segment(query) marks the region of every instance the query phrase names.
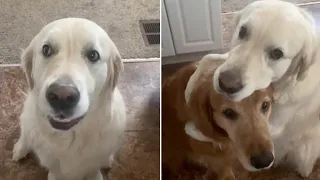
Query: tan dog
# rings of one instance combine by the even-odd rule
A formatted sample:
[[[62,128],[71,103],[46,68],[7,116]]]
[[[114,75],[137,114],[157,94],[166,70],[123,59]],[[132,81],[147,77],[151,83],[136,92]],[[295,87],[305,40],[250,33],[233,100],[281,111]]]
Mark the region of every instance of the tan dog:
[[[163,158],[163,167],[167,167],[175,174],[186,157],[208,167],[206,177],[214,172],[218,174],[218,179],[234,179],[231,165],[234,161],[234,156],[238,157],[242,165],[249,171],[255,171],[268,168],[273,164],[274,156],[272,143],[268,128],[268,120],[271,112],[272,92],[271,88],[266,89],[254,92],[250,97],[246,98],[239,102],[234,102],[223,95],[216,92],[213,88],[213,75],[216,68],[223,62],[218,60],[214,61],[204,59],[197,63],[192,64],[183,68],[169,78],[164,80],[162,90],[162,114],[163,132],[162,136]],[[188,86],[192,86],[189,96],[188,105],[185,99],[185,90]]]
[[[115,154],[121,142],[126,123],[124,102],[122,96],[116,86],[119,74],[123,66],[121,58],[116,47],[105,31],[95,23],[85,19],[75,18],[68,18],[54,21],[43,28],[34,38],[22,54],[22,65],[28,82],[29,88],[20,119],[21,135],[13,150],[13,160],[18,161],[32,151],[40,159],[40,164],[48,170],[48,180],[103,180],[100,168],[110,168]]]

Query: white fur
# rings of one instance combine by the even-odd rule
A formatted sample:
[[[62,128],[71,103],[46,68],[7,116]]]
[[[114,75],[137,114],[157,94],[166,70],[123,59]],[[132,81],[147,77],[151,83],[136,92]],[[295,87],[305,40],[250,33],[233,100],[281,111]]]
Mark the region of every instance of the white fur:
[[[206,136],[198,129],[197,128],[194,123],[195,122],[189,121],[185,124],[185,133],[194,139],[199,141],[206,142],[214,142],[214,140],[209,137]]]
[[[219,73],[224,70],[235,67],[240,68],[242,80],[246,83],[243,89],[239,92],[228,96],[237,101],[249,96],[254,90],[261,89],[273,84],[275,91],[274,97],[275,101],[270,122],[270,129],[275,145],[275,164],[286,163],[295,167],[302,177],[307,177],[311,173],[315,162],[320,155],[320,123],[319,119],[320,101],[320,59],[318,51],[318,39],[315,22],[309,14],[303,10],[290,3],[276,0],[270,0],[268,1],[258,1],[251,4],[241,11],[236,20],[237,24],[236,32],[233,37],[231,49],[225,63],[220,66],[216,72],[213,79],[215,89],[221,93],[218,83]],[[271,47],[280,47],[286,56],[278,60],[273,60],[268,57],[266,50]],[[248,40],[238,40],[238,34],[240,26],[247,23],[250,33]]]
[[[26,156],[26,154],[32,151],[39,159],[41,165],[48,169],[48,180],[78,180],[82,179],[93,180],[103,180],[100,168],[111,168],[113,157],[119,147],[125,128],[126,120],[124,100],[117,87],[104,86],[109,82],[108,77],[114,76],[120,72],[110,72],[107,70],[114,55],[118,55],[118,51],[109,37],[99,26],[88,20],[76,18],[68,18],[55,21],[49,24],[41,30],[39,34],[34,38],[24,53],[22,61],[23,67],[28,77],[28,72],[27,61],[32,61],[32,65],[31,80],[29,77],[28,82],[33,81],[35,86],[29,88],[20,119],[21,135],[13,150],[13,160],[17,161]],[[70,129],[65,131],[54,129],[50,124],[47,118],[48,115],[52,114],[52,110],[46,101],[44,93],[49,84],[61,75],[66,73],[70,75],[74,81],[80,92],[81,98],[77,106],[77,109],[73,116],[76,117],[86,113],[85,117],[77,124]],[[60,49],[58,55],[54,56],[49,63],[41,54],[41,48],[44,41],[48,41],[48,38],[59,44]],[[100,54],[101,60],[93,65],[81,54],[83,48],[87,43],[91,43]],[[32,58],[28,60],[25,56],[29,55],[27,51],[31,51]],[[55,61],[60,63],[58,66],[49,65]],[[122,66],[121,58],[119,62]]]
[[[211,142],[213,146],[217,146],[221,149],[222,148],[220,143],[216,142],[215,140],[211,138],[206,136],[198,129],[193,121],[188,121],[185,125],[185,129],[184,129],[186,134],[194,139],[198,141],[205,142]]]

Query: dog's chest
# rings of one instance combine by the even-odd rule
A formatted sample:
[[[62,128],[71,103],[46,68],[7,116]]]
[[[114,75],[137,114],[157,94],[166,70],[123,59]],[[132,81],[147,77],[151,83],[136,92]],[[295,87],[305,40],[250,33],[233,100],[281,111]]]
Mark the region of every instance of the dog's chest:
[[[47,143],[43,142],[43,144],[38,144],[38,148],[34,149],[36,154],[40,160],[41,164],[50,170],[58,171],[63,174],[74,174],[71,172],[85,172],[89,170],[109,166],[109,157],[113,154],[116,142],[115,138],[112,139],[112,135],[106,133],[92,133],[89,137],[87,134],[75,135],[71,135],[67,137],[54,138],[54,140],[47,141]]]
[[[290,143],[291,141],[295,141],[295,139],[299,139],[306,131],[308,129],[315,125],[315,123],[319,123],[319,117],[318,112],[320,105],[318,101],[314,99],[310,99],[310,100],[303,103],[279,104],[275,103],[272,112],[270,120],[270,127],[271,134],[275,142],[276,143],[280,142],[281,144],[286,143]]]

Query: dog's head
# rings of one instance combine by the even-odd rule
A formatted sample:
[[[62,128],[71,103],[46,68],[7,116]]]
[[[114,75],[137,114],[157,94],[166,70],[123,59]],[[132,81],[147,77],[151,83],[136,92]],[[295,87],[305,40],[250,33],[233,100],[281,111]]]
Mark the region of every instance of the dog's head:
[[[268,126],[268,121],[271,113],[272,97],[272,87],[256,91],[248,97],[238,102],[233,101],[221,94],[216,92],[212,87],[212,75],[204,77],[201,75],[198,80],[194,82],[188,103],[193,118],[194,126],[190,131],[186,130],[187,134],[196,139],[202,141],[211,141],[231,142],[235,149],[238,159],[245,168],[250,171],[255,171],[268,168],[272,166],[274,159],[274,149]],[[191,131],[198,131],[196,132],[189,132]]]
[[[43,28],[34,38],[29,45],[23,52],[21,57],[22,67],[25,73],[30,90],[35,97],[37,105],[43,115],[46,116],[53,128],[64,130],[68,130],[83,118],[90,109],[92,102],[101,98],[108,102],[112,99],[103,99],[110,97],[117,83],[119,73],[123,66],[119,53],[116,47],[105,31],[95,23],[85,19],[75,18],[67,18],[52,22]]]
[[[220,66],[214,75],[214,86],[217,91],[226,95],[230,98],[236,101],[240,100],[248,96],[256,90],[268,87],[270,83],[278,81],[283,77],[292,76],[298,80],[303,80],[306,76],[310,67],[313,63],[317,45],[316,28],[313,18],[307,12],[288,2],[273,0],[267,1],[258,1],[249,5],[242,10],[235,19],[236,23],[236,29],[232,39],[232,46],[227,59],[225,63]]]

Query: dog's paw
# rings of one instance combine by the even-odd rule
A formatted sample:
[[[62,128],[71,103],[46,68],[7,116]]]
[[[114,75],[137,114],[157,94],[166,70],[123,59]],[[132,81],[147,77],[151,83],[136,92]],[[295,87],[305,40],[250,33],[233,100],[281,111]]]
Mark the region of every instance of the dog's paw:
[[[22,145],[22,144],[19,140],[14,146],[13,150],[13,154],[12,159],[14,161],[18,161],[22,159],[27,155],[28,151],[28,149]]]
[[[47,178],[47,180],[57,180],[57,178],[50,172],[49,171]]]
[[[109,167],[107,168],[111,168],[115,160],[114,158],[114,154],[111,154],[109,157]]]
[[[86,179],[87,180],[104,180],[103,176],[100,170],[98,171],[97,171],[89,175]]]
[[[312,168],[305,168],[303,169],[298,169],[298,174],[299,172],[300,177],[304,178],[308,178],[312,171]]]

